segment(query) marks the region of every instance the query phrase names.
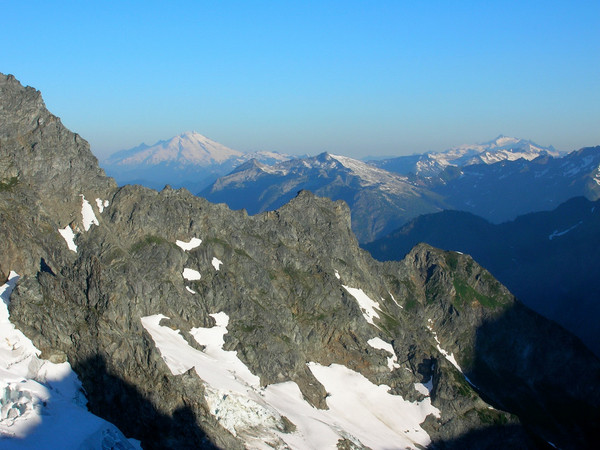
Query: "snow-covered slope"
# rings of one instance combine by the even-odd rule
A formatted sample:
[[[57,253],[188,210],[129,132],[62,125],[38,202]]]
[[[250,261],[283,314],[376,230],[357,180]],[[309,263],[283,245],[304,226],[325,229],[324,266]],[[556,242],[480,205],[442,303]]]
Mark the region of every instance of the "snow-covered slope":
[[[185,187],[194,192],[213,181],[219,176],[227,173],[237,166],[253,158],[266,163],[271,163],[288,160],[291,156],[273,152],[263,151],[247,153],[229,148],[196,132],[186,132],[171,139],[160,141],[152,145],[142,144],[134,148],[117,152],[112,155],[102,163],[108,175],[113,176],[120,184],[135,183],[142,184],[152,188],[161,188],[166,184],[176,187]]]
[[[135,148],[118,152],[112,155],[107,161],[112,164],[123,165],[154,165],[166,162],[184,165],[194,165],[205,166],[217,163],[221,163],[230,158],[241,158],[244,153],[231,149],[196,132],[187,132],[167,140],[160,141],[151,146],[141,145]]]
[[[40,358],[40,352],[26,336],[14,327],[9,319],[8,304],[10,296],[19,278],[15,272],[11,272],[8,280],[0,289],[0,449],[71,449],[82,448],[94,450],[117,448],[122,450],[140,448],[136,441],[130,441],[112,424],[90,413],[86,408],[87,401],[83,392],[80,381],[67,362],[55,363]]]

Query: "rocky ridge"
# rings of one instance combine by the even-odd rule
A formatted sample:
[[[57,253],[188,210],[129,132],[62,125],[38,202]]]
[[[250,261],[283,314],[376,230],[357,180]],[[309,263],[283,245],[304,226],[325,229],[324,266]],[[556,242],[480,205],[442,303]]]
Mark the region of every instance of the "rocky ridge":
[[[428,414],[418,429],[402,431],[395,439],[408,439],[412,447],[429,440],[432,448],[493,448],[498,444],[529,449],[548,441],[564,448],[583,448],[595,442],[599,407],[600,362],[567,332],[520,305],[509,292],[469,256],[419,245],[400,263],[379,263],[359,248],[350,226],[350,211],[345,203],[328,201],[304,191],[280,209],[253,216],[195,197],[186,191],[167,188],[159,192],[138,186],[118,187],[99,170],[85,141],[65,129],[44,107],[38,92],[22,86],[11,76],[0,76],[0,210],[2,226],[0,273],[16,270],[22,275],[9,302],[11,318],[49,359],[69,361],[82,380],[92,411],[116,424],[127,436],[140,439],[144,448],[252,447],[261,442],[282,448],[300,437],[301,423],[282,416],[231,428],[211,405],[211,386],[191,368],[174,375],[167,353],[161,351],[157,329],[167,335],[174,330],[197,352],[208,355],[211,343],[201,344],[192,337],[200,329],[219,329],[224,312],[228,318],[222,350],[235,350],[239,359],[259,381],[253,396],[293,381],[312,411],[334,410],[336,394],[325,388],[318,368],[346,368],[408,402],[428,402],[440,412]],[[339,448],[361,448],[356,429],[337,430]],[[70,227],[75,251],[58,230]],[[160,313],[155,329],[143,324]],[[183,245],[194,238],[202,241],[197,247]]]
[[[229,174],[220,178],[198,194],[213,202],[223,202],[233,209],[244,209],[251,214],[277,209],[292,199],[299,190],[309,190],[317,195],[335,200],[343,200],[349,205],[352,212],[352,228],[360,242],[369,242],[389,232],[411,219],[421,214],[439,211],[446,206],[442,198],[429,190],[414,184],[406,177],[391,173],[354,159],[342,156],[323,153],[314,157],[285,161],[270,166],[251,161],[237,168]]]

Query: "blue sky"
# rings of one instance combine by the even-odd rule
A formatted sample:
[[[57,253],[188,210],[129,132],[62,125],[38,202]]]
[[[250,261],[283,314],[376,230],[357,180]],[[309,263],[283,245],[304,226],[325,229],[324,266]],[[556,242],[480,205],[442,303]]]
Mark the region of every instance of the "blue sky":
[[[165,139],[191,129],[231,147],[243,151],[260,150],[314,154],[324,151],[358,157],[369,155],[401,155],[490,140],[500,134],[525,138],[566,151],[600,143],[600,3],[596,1],[506,1],[502,2],[394,1],[197,1],[49,2],[0,0],[3,42],[0,48],[0,72],[14,74],[21,82],[41,90],[48,108],[70,128],[88,140],[100,159],[117,150]]]

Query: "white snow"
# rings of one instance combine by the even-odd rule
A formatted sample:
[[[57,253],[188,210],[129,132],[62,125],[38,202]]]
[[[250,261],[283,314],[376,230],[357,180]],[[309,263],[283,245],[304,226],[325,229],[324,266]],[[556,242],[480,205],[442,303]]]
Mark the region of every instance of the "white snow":
[[[72,229],[68,224],[66,227],[62,229],[58,229],[59,232],[66,242],[69,249],[69,250],[73,251],[77,253],[77,246],[74,242],[75,235]]]
[[[400,307],[402,309],[404,309],[402,305],[400,305],[391,293],[391,292],[388,291],[388,293],[396,305]],[[382,300],[383,302],[383,297]]]
[[[353,288],[343,285],[342,285],[356,300],[359,305],[360,309],[368,323],[374,325],[374,319],[379,317],[375,309],[380,310],[379,304],[368,297],[362,289]]]
[[[389,394],[390,386],[373,384],[364,376],[341,365],[336,364],[326,367],[316,363],[309,363],[309,369],[329,394],[327,398],[328,416],[335,419],[335,425],[351,432],[364,445],[373,449],[405,448],[403,447],[416,448],[416,444],[425,447],[430,444],[430,436],[419,426],[430,413],[440,418],[440,411],[431,405],[431,398],[426,398],[420,402],[409,402],[398,396]]]
[[[198,238],[194,237],[192,238],[191,238],[189,242],[187,242],[179,240],[176,241],[176,245],[178,245],[181,249],[185,251],[189,251],[193,249],[198,247],[202,242],[202,240]]]
[[[426,446],[430,443],[430,438],[420,425],[430,413],[440,418],[440,411],[431,405],[431,399],[427,398],[420,402],[410,402],[389,393],[389,386],[377,386],[360,374],[340,365],[323,366],[316,363],[309,363],[308,368],[328,392],[327,403],[329,410],[319,410],[305,401],[297,384],[291,381],[260,387],[260,381],[237,356],[236,352],[222,350],[229,319],[226,313],[211,314],[216,324],[210,328],[194,328],[189,332],[205,350],[201,351],[190,346],[179,332],[159,323],[165,316],[159,314],[142,318],[142,324],[152,337],[163,359],[174,375],[182,374],[192,367],[205,383],[206,399],[211,413],[225,428],[243,440],[248,448],[281,448],[304,449],[308,448],[335,449],[340,438],[348,438],[357,445],[361,443],[375,449]],[[287,417],[297,428],[292,434],[281,432],[282,416]]]
[[[4,449],[41,449],[89,448],[94,449],[107,448],[116,447],[117,442],[123,450],[134,448],[115,426],[88,412],[80,382],[68,363],[55,364],[39,358],[40,352],[31,341],[10,323],[8,309],[9,297],[18,279],[18,275],[11,271],[8,282],[0,287],[0,390],[0,446]]]
[[[204,346],[204,351],[197,350],[188,344],[178,330],[174,330],[166,326],[161,326],[160,322],[165,316],[160,314],[141,318],[143,326],[150,334],[164,361],[174,375],[180,375],[193,368],[201,379],[206,383],[206,398],[210,411],[221,424],[235,435],[249,438],[263,435],[274,436],[271,428],[282,420],[279,413],[265,402],[258,393],[260,389],[260,379],[252,373],[237,356],[237,352],[223,350],[224,336],[227,332],[228,316],[224,313],[211,314],[217,324],[210,328],[194,328],[189,332],[199,344]]]
[[[380,337],[376,337],[371,339],[367,342],[370,346],[376,349],[380,349],[385,351],[391,354],[392,356],[387,358],[387,364],[391,372],[396,368],[399,368],[400,366],[397,362],[397,355],[396,355],[392,345],[384,341]]]
[[[188,268],[184,268],[183,272],[182,273],[183,278],[190,281],[193,281],[201,279],[201,274],[197,271],[193,269]]]
[[[214,267],[216,271],[220,270],[220,266],[223,264],[222,261],[215,257],[213,257],[212,262],[213,267]]]
[[[358,160],[344,156],[331,154],[330,157],[334,160],[338,162],[352,174],[359,178],[361,186],[366,187],[375,186],[382,191],[394,194],[401,194],[411,192],[415,192],[415,187],[411,185],[407,177],[402,175],[391,173],[387,171]]]
[[[426,396],[429,396],[433,388],[433,384],[431,379],[429,382],[425,383],[415,383],[414,386],[417,391]]]
[[[93,209],[91,205],[85,198],[83,194],[80,194],[82,201],[82,210],[81,210],[83,226],[85,231],[89,230],[92,224],[99,226],[99,223],[94,213]]]
[[[104,209],[109,206],[109,202],[108,200],[104,200],[104,201],[99,198],[96,198],[96,203],[99,213],[103,213]]]
[[[196,292],[189,287],[187,285],[186,288],[185,286],[186,290],[192,294],[196,294]]]
[[[341,279],[340,275],[338,271],[339,270],[335,270],[335,276],[338,280]]]
[[[554,230],[548,237],[549,240],[553,240],[554,238],[562,236],[568,233],[583,223],[581,220],[580,222],[567,229],[563,231]]]
[[[433,329],[432,325],[427,325],[427,327],[431,332],[437,344],[437,349],[455,368],[462,373],[463,373],[462,369],[457,362],[453,354],[441,348],[439,339],[438,339],[437,334]],[[427,320],[431,324],[434,322],[430,319]]]

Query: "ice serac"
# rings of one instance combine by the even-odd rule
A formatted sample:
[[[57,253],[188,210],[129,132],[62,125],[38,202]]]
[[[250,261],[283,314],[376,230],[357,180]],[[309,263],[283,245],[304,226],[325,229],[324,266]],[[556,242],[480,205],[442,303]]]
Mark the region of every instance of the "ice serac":
[[[10,317],[46,358],[66,357],[81,379],[91,411],[118,426],[126,436],[141,440],[143,448],[211,447],[238,449],[288,443],[290,448],[306,448],[305,430],[322,429],[330,446],[393,448],[398,441],[372,435],[393,417],[392,428],[415,449],[428,443],[442,448],[481,448],[502,442],[508,447],[534,448],[536,440],[550,441],[563,448],[588,447],[597,441],[599,361],[567,332],[523,307],[506,289],[470,257],[419,244],[402,262],[379,263],[358,247],[351,225],[348,203],[318,197],[304,190],[276,210],[255,215],[211,203],[184,190],[164,189],[159,192],[138,186],[116,187],[94,167],[83,177],[92,183],[69,188],[69,182],[49,182],[65,175],[60,168],[52,170],[54,153],[62,161],[61,146],[46,154],[48,172],[10,172],[12,154],[20,158],[30,134],[18,135],[13,140],[0,140],[2,154],[0,255],[7,253],[22,275],[11,297]],[[369,428],[344,415],[348,401],[337,381],[360,387],[367,403],[373,392],[385,400],[370,406]],[[108,210],[94,212],[100,224],[85,231],[81,221],[81,193],[88,199],[109,199]],[[229,365],[232,378],[212,379],[210,369],[196,370],[212,358]],[[70,250],[57,230],[69,225],[77,233],[77,254]],[[29,91],[12,82],[8,96],[26,102]],[[1,105],[16,124],[25,118],[21,108]],[[191,250],[176,244],[200,236],[203,244]],[[199,280],[182,277],[186,268],[202,274]],[[452,355],[464,373],[459,372],[437,347]],[[8,257],[0,262],[2,276],[9,273]],[[243,381],[250,391],[239,391],[233,381]],[[324,155],[322,165],[342,164]],[[435,337],[428,328],[429,319],[435,324]],[[390,348],[398,359],[389,364]]]

